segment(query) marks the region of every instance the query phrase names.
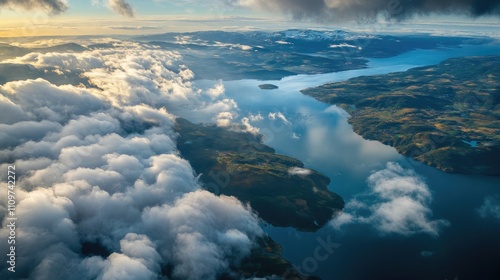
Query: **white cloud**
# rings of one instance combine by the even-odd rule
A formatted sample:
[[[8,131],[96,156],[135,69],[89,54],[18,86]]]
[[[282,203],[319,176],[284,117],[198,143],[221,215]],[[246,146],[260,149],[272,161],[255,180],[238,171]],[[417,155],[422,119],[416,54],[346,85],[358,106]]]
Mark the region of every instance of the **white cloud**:
[[[48,121],[63,122],[68,120],[73,115],[81,115],[107,108],[107,104],[93,94],[92,90],[84,89],[70,85],[56,86],[42,79],[35,80],[15,81],[0,85],[0,94],[5,98],[0,100],[1,104],[10,104],[7,102],[15,103],[17,109],[22,109],[24,113],[17,113],[20,117],[19,120],[26,119],[41,121],[43,120]]]
[[[429,208],[429,204],[432,197],[428,187],[420,176],[413,171],[404,169],[399,165],[395,163],[388,163],[385,169],[373,173],[367,180],[371,190],[371,201],[368,199],[359,200],[355,199],[347,203],[343,212],[333,219],[331,223],[333,227],[337,229],[346,224],[355,223],[366,223],[371,225],[375,228],[382,234],[387,234],[412,235],[421,233],[439,237],[439,231],[444,227],[449,225],[449,222],[445,220],[432,220],[432,212]],[[369,211],[369,215],[360,213]]]
[[[216,117],[215,119],[217,126],[224,127],[230,127],[232,123],[232,121],[235,117],[235,115],[233,113],[229,112],[220,112]]]
[[[250,122],[256,122],[264,120],[264,117],[259,113],[255,115],[253,114],[249,114],[248,118]]]
[[[254,49],[251,46],[238,44],[227,44],[229,43],[214,42],[216,43],[215,46],[222,47],[229,47],[231,49],[235,48],[239,49],[243,51],[248,51]]]
[[[328,47],[330,48],[357,48],[356,46],[345,43],[341,43],[343,44],[339,44],[333,45],[333,44]]]
[[[178,200],[173,206],[165,205],[149,209],[143,215],[144,224],[155,233],[163,249],[161,253],[176,264],[173,274],[182,279],[216,279],[212,276],[224,271],[230,266],[239,263],[241,257],[249,253],[252,245],[251,239],[255,236],[262,234],[261,229],[255,221],[255,216],[251,215],[246,208],[235,198],[223,196],[219,197],[205,191],[197,191],[186,195]]]
[[[289,120],[285,117],[283,113],[279,112],[271,112],[268,114],[268,118],[271,120],[275,120],[279,119],[280,120],[286,124],[289,125],[291,124]]]
[[[280,41],[276,41],[275,43],[285,45],[291,45],[292,43],[286,41],[278,40]]]
[[[225,92],[225,88],[223,83],[220,79],[218,82],[218,83],[211,88],[206,91],[207,95],[214,99],[224,94]]]
[[[323,111],[326,113],[329,113],[339,115],[344,117],[349,118],[350,116],[345,110],[341,108],[336,105],[332,105]]]
[[[260,130],[260,129],[251,125],[250,120],[250,119],[245,117],[241,119],[241,121],[243,128],[242,130],[249,133],[254,134],[258,134]]]
[[[306,176],[311,174],[311,170],[309,169],[302,168],[298,167],[294,167],[287,170],[290,175],[293,175]]]

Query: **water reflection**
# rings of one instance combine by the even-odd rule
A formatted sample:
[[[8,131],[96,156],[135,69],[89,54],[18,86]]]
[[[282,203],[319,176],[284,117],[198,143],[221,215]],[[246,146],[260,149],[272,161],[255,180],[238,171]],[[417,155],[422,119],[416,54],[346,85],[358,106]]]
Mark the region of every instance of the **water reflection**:
[[[424,205],[431,212],[421,212],[437,220],[448,221],[448,226],[435,235],[424,232],[409,235],[399,234],[385,234],[369,223],[351,223],[337,230],[332,226],[327,226],[316,233],[301,233],[293,229],[268,227],[266,231],[284,247],[284,255],[305,273],[317,274],[324,279],[374,279],[381,275],[388,279],[491,279],[500,274],[495,260],[500,259],[500,222],[493,217],[481,217],[478,212],[487,197],[500,193],[500,178],[446,174],[440,171],[399,155],[395,149],[374,141],[368,141],[353,132],[347,121],[348,114],[341,109],[317,101],[300,93],[301,89],[362,75],[382,74],[437,63],[449,57],[472,55],[500,54],[500,45],[484,45],[451,49],[415,51],[392,58],[372,60],[369,69],[357,70],[317,75],[302,75],[285,78],[279,81],[240,80],[224,82],[227,96],[238,103],[240,117],[259,116],[250,123],[266,136],[265,142],[281,153],[294,157],[304,162],[307,167],[318,170],[333,179],[329,187],[350,202],[361,197],[369,198],[373,190],[368,187],[367,178],[374,172],[383,170],[389,162],[395,162],[405,168],[415,170],[416,176],[420,176],[430,194]],[[327,242],[337,245],[327,258],[315,258],[315,249]],[[379,198],[374,197],[363,201],[368,206],[361,215],[369,215],[380,202]],[[267,91],[259,89],[258,85],[264,83],[276,84],[279,89]],[[196,81],[198,88],[209,88],[215,81]],[[283,118],[275,117],[282,113]]]

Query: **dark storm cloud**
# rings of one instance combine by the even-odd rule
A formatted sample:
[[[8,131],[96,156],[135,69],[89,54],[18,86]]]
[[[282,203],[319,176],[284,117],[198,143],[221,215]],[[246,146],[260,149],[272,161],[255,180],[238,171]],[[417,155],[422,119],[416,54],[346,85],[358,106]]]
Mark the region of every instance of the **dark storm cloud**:
[[[60,0],[0,0],[0,8],[3,7],[20,8],[28,10],[41,9],[49,11],[51,13],[57,14],[62,12],[66,10],[67,6],[66,1]]]
[[[57,14],[62,13],[68,9],[67,2],[66,0],[0,0],[0,8],[5,7],[16,9],[33,10],[44,10],[50,12],[48,13]],[[134,12],[132,6],[125,0],[106,0],[107,5],[110,9],[119,14],[125,16],[130,17],[134,17]]]
[[[298,0],[243,0],[239,2],[242,6],[284,13],[292,16],[297,19],[314,19],[323,21],[332,20],[355,19],[362,19],[373,18],[382,13],[391,18],[398,19],[403,19],[412,17],[416,15],[423,15],[432,13],[443,14],[464,14],[472,16],[493,15],[500,15],[500,0],[312,0],[308,1]]]

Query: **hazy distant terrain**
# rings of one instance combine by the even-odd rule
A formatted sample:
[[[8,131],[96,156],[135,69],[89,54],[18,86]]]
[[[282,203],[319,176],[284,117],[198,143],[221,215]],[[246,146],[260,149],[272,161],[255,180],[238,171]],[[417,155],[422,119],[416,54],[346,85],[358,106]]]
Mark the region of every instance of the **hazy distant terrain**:
[[[430,49],[444,47],[453,47],[465,42],[478,43],[488,41],[488,39],[446,37],[432,36],[393,36],[355,33],[342,31],[323,31],[291,29],[279,32],[226,32],[220,31],[184,33],[171,33],[137,37],[139,41],[170,50],[177,50],[183,55],[184,61],[196,74],[197,79],[222,79],[226,80],[243,79],[261,79],[268,80],[279,79],[286,76],[300,74],[314,74],[334,72],[368,67],[366,58],[391,57],[415,49]]]

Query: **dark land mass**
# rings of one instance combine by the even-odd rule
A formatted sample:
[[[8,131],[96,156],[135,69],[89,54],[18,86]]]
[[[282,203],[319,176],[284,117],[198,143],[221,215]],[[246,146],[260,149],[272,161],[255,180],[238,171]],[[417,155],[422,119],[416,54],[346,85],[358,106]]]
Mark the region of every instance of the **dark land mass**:
[[[271,90],[278,89],[279,87],[275,85],[271,84],[261,84],[260,86],[259,84],[259,88],[265,90]]]
[[[301,74],[317,74],[366,68],[367,64],[366,58],[379,58],[395,56],[416,49],[430,49],[456,47],[462,44],[479,44],[491,41],[492,39],[419,35],[413,36],[396,36],[356,33],[339,30],[328,31],[291,29],[282,31],[272,32],[253,31],[247,32],[206,31],[186,33],[171,33],[141,36],[134,38],[140,41],[166,49],[178,51],[183,57],[183,61],[196,74],[196,79],[208,79],[212,80],[221,79],[227,80],[246,79],[276,80],[287,76]],[[201,59],[205,63],[198,63]]]
[[[279,155],[271,148],[261,143],[261,137],[248,133],[235,132],[212,125],[197,125],[179,117],[177,121],[177,130],[180,134],[178,140],[178,148],[184,158],[190,162],[196,172],[201,175],[201,181],[205,183],[206,189],[215,193],[234,196],[245,203],[249,203],[264,221],[278,227],[292,227],[304,231],[316,231],[327,223],[335,212],[343,208],[344,202],[340,196],[329,191],[327,187],[330,182],[329,178],[313,170],[307,175],[294,175],[289,173],[290,169],[296,167],[303,168],[303,163],[295,159],[283,155]]]
[[[178,148],[184,158],[189,160],[195,171],[201,175],[201,180],[205,185],[206,189],[215,193],[234,196],[245,203],[249,203],[264,221],[275,226],[284,227],[292,227],[305,231],[316,231],[327,223],[335,212],[344,209],[344,200],[336,194],[329,191],[327,187],[330,181],[327,177],[313,170],[307,175],[289,175],[290,168],[297,167],[303,167],[303,163],[295,159],[276,154],[273,149],[261,143],[261,137],[248,133],[236,132],[211,125],[194,124],[182,118],[178,118],[176,128],[179,135],[177,141]],[[293,268],[292,264],[282,257],[282,249],[280,245],[267,236],[257,239],[257,244],[252,250],[249,256],[242,260],[241,266],[231,269],[238,274],[247,277],[262,277],[274,275],[281,279],[318,280],[318,277],[303,275]],[[236,279],[229,274],[219,279]]]
[[[416,68],[403,72],[354,78],[344,82],[328,84],[315,88],[306,89],[301,92],[324,102],[340,105],[351,114],[349,121],[353,126],[354,131],[367,139],[373,139],[394,147],[402,154],[413,158],[447,172],[469,174],[500,175],[500,57],[496,56],[453,58],[434,66]]]
[[[204,79],[215,80],[219,79],[228,80],[253,79],[266,80],[278,80],[284,77],[300,74],[316,74],[357,69],[366,68],[367,59],[357,57],[348,57],[342,56],[324,57],[292,52],[280,51],[271,48],[269,49],[255,48],[251,50],[244,50],[238,47],[226,46],[199,45],[195,47],[187,45],[156,41],[152,41],[147,44],[160,47],[164,49],[177,51],[183,56],[183,63],[196,74],[196,79]]]

